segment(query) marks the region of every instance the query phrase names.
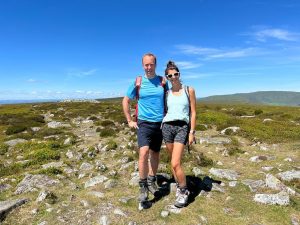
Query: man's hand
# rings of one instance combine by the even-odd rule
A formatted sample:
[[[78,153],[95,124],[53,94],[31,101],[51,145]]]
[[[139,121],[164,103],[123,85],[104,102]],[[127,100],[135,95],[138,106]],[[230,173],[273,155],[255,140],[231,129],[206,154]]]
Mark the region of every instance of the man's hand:
[[[128,124],[130,128],[133,128],[138,129],[137,122],[131,121],[129,121]]]

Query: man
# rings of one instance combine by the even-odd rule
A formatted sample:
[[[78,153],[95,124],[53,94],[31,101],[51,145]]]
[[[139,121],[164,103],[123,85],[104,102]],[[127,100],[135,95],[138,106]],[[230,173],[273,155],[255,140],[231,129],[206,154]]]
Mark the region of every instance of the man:
[[[137,90],[136,82],[133,82],[129,87],[122,103],[124,113],[128,123],[129,127],[137,129],[137,135],[139,150],[139,162],[138,162],[140,181],[139,180],[140,192],[138,200],[142,203],[148,200],[148,192],[150,191],[154,196],[158,196],[159,192],[156,183],[156,176],[159,160],[159,153],[162,142],[161,124],[164,114],[164,93],[166,81],[161,77],[157,75],[155,71],[156,67],[156,57],[151,53],[146,53],[142,59],[142,63],[145,73],[142,77],[140,88]],[[137,122],[133,121],[130,114],[130,101],[136,97],[138,91],[139,96],[138,101],[138,109]],[[150,164],[147,162],[150,157]]]

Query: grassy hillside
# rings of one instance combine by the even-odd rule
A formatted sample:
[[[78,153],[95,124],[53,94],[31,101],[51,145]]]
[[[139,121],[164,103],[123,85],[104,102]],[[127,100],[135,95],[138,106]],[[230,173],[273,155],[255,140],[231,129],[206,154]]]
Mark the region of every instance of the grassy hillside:
[[[169,187],[174,185],[170,170],[170,160],[164,146],[162,147],[159,171],[160,177],[159,185],[164,194],[160,199],[153,200],[152,208],[139,210],[137,200],[138,188],[134,180],[137,169],[136,165],[138,157],[135,131],[128,128],[121,106],[121,98],[98,102],[70,102],[25,104],[0,106],[0,206],[2,201],[24,198],[29,199],[27,203],[11,211],[2,222],[3,225],[14,224],[104,224],[105,217],[111,224],[151,224],[156,225],[169,224],[173,225],[208,224],[276,224],[280,225],[289,224],[293,221],[300,221],[300,195],[289,195],[289,204],[285,206],[256,203],[253,199],[255,194],[276,194],[280,191],[269,188],[264,185],[257,186],[254,192],[245,182],[254,181],[254,185],[266,181],[266,173],[277,177],[279,172],[299,170],[300,128],[300,107],[274,106],[242,104],[218,104],[198,102],[197,107],[197,123],[196,132],[197,144],[193,145],[190,155],[186,151],[183,157],[184,172],[188,175],[188,185],[193,194],[188,206],[175,212],[167,208],[174,203],[175,193]],[[29,192],[18,193],[20,184],[28,174],[45,176],[60,183],[50,186],[43,186],[45,182],[33,182]],[[210,172],[211,168],[235,170],[239,176],[234,182],[223,177],[218,177]],[[300,179],[293,179],[280,183],[300,193]],[[106,177],[105,181],[89,187],[86,186],[93,178]],[[203,188],[206,180],[219,181],[210,188]],[[24,142],[9,146],[8,141],[23,139]],[[208,143],[208,139],[229,140],[229,142]],[[240,128],[236,131],[228,130],[222,133],[223,129],[233,126]],[[44,200],[37,200],[43,193],[47,196]],[[60,127],[50,127],[54,124],[60,124]],[[252,157],[259,159],[255,162],[251,161]],[[202,172],[196,173],[197,168]]]
[[[258,104],[277,105],[281,105],[300,106],[300,92],[275,91],[260,91],[262,92],[244,93],[239,93],[230,95],[226,95],[212,96],[200,99],[201,102],[220,102],[218,103],[226,102],[247,103]]]

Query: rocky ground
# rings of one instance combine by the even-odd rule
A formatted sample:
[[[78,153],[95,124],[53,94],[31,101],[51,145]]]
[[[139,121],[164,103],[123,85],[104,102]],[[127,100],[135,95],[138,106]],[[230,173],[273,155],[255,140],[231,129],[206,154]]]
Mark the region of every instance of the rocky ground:
[[[300,224],[300,199],[299,195],[300,165],[299,142],[280,144],[269,144],[246,139],[234,134],[239,128],[233,127],[227,129],[231,130],[230,135],[226,135],[226,131],[218,131],[213,127],[196,133],[197,142],[192,149],[190,154],[186,152],[183,161],[183,165],[188,176],[188,184],[192,194],[187,208],[178,209],[172,205],[175,199],[175,186],[170,173],[168,159],[164,148],[162,148],[162,157],[159,169],[158,180],[162,196],[156,199],[152,198],[148,210],[139,207],[136,197],[138,193],[138,179],[137,156],[135,138],[135,132],[129,129],[126,124],[115,122],[110,127],[99,127],[102,129],[117,129],[117,135],[113,138],[114,144],[111,137],[100,137],[96,130],[99,126],[89,117],[77,117],[67,122],[56,121],[50,112],[46,112],[44,116],[48,127],[69,129],[77,138],[76,143],[71,144],[71,137],[66,137],[63,144],[68,147],[59,153],[63,156],[58,159],[44,164],[32,171],[27,171],[20,176],[5,176],[1,178],[0,183],[1,200],[0,205],[0,216],[3,224],[37,224],[41,225],[60,224],[191,224]],[[15,155],[10,153],[29,140],[21,139],[14,139],[6,142],[10,149],[4,160],[7,164],[17,161],[23,164],[25,160],[22,154]],[[62,173],[52,174],[39,173],[40,169],[50,170],[56,169]],[[101,114],[92,115],[99,120],[104,120]],[[237,142],[238,148],[232,148],[232,141]],[[41,128],[32,128],[37,131]],[[15,157],[9,158],[9,154]]]

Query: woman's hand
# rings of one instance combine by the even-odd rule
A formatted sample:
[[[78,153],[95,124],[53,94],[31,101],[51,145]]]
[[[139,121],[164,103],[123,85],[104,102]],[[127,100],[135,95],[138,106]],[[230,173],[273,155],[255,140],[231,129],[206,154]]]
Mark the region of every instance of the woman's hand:
[[[189,133],[189,139],[188,144],[191,145],[195,142],[195,134],[191,133]]]

